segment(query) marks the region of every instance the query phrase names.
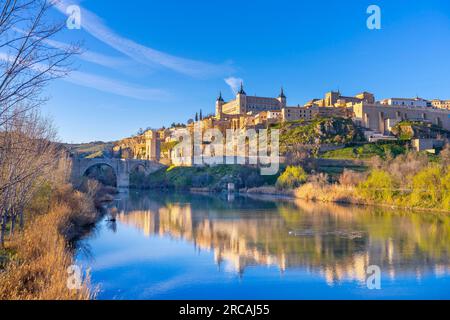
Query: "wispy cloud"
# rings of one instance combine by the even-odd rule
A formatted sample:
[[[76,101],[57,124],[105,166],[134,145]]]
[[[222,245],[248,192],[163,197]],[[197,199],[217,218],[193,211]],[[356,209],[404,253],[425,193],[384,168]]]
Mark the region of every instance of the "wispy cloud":
[[[228,64],[215,64],[183,58],[168,54],[140,44],[117,34],[104,23],[103,20],[93,13],[83,7],[81,10],[82,18],[82,29],[106,44],[136,61],[142,64],[152,66],[156,64],[182,74],[200,78],[212,76],[222,76],[231,73],[234,69]],[[73,5],[73,0],[70,4],[65,0],[61,0],[57,5],[57,9],[66,15],[66,9],[68,5]]]
[[[119,57],[114,57],[107,55],[95,52],[88,50],[83,50],[78,56],[80,59],[96,64],[110,68],[121,68],[130,65],[130,61],[127,59]],[[41,39],[42,42],[54,48],[63,50],[67,50],[72,49],[73,45],[50,39]],[[26,35],[26,32],[20,28],[14,27],[13,29],[17,32]]]
[[[78,85],[125,97],[149,101],[161,101],[169,99],[170,95],[164,90],[151,88],[142,87],[130,84],[105,77],[78,71],[72,71],[65,77],[62,80]],[[0,52],[0,60],[10,62],[14,59],[4,52]],[[37,71],[46,70],[45,66],[41,64],[33,64],[33,69]]]
[[[103,66],[111,68],[120,68],[125,67],[130,65],[129,61],[125,59],[119,57],[115,57],[109,56],[95,52],[87,50],[88,51],[84,51],[80,54],[80,58],[86,61]]]
[[[72,71],[69,76],[62,79],[75,84],[109,93],[140,100],[155,101],[161,101],[169,99],[170,96],[165,90],[141,87],[123,82],[100,76],[88,73],[76,71]]]
[[[114,57],[107,55],[95,52],[88,50],[83,50],[78,57],[83,60],[99,65],[110,68],[122,68],[130,65],[130,62],[126,59],[118,57]],[[64,50],[70,48],[70,45],[55,40],[45,39],[44,42],[52,47]]]
[[[231,89],[234,94],[237,94],[238,90],[239,90],[240,84],[244,82],[243,79],[234,77],[229,77],[223,80],[226,82],[226,83]]]

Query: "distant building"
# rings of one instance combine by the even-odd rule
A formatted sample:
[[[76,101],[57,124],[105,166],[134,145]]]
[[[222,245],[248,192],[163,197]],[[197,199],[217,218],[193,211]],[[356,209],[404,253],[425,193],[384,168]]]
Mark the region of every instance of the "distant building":
[[[216,102],[216,118],[220,119],[229,115],[244,115],[250,112],[255,113],[255,114],[264,111],[281,111],[282,108],[286,106],[286,97],[282,88],[280,94],[277,98],[253,96],[248,96],[244,90],[242,83],[241,88],[237,94],[235,99],[228,102],[225,102],[221,95],[221,93]]]
[[[391,98],[385,99],[381,101],[381,104],[385,105],[394,106],[414,107],[425,108],[430,106],[430,105],[427,100],[417,97],[415,98]]]
[[[313,108],[309,107],[303,107],[297,106],[299,107],[286,107],[281,110],[281,118],[283,122],[295,121],[302,120],[310,120],[314,117]]]
[[[365,139],[369,142],[374,143],[374,142],[385,141],[396,141],[397,139],[395,136],[382,134],[378,132],[368,130],[364,132]]]
[[[391,105],[376,103],[377,104],[360,103],[353,105],[354,121],[365,128],[379,132],[383,134],[388,134],[395,123],[406,120],[417,121],[423,121],[431,123],[443,129],[450,131],[450,110],[438,109],[427,107],[419,107],[412,105]]]
[[[435,99],[431,101],[431,103],[432,107],[440,109],[445,109],[450,110],[450,100],[445,100]]]
[[[160,136],[158,132],[153,130],[148,130],[141,135],[133,137],[123,139],[116,143],[116,144],[113,148],[114,156],[119,157],[125,159],[134,159],[160,161]]]
[[[351,117],[352,115],[352,111],[351,107],[324,107],[314,106],[312,107],[311,107],[313,115],[316,117],[328,118],[331,117]]]
[[[335,92],[336,91],[332,91],[325,94],[325,99],[313,99],[304,105],[307,107],[313,106],[324,107],[342,107],[351,106],[352,104],[364,102],[367,103],[375,103],[375,98],[373,94],[368,92],[363,92],[354,96],[355,97],[347,96],[343,96],[339,91]]]
[[[430,152],[431,153],[436,153],[435,149],[438,148],[443,148],[445,144],[444,140],[430,139],[413,139],[412,141],[412,145],[415,150],[419,152],[424,151]]]

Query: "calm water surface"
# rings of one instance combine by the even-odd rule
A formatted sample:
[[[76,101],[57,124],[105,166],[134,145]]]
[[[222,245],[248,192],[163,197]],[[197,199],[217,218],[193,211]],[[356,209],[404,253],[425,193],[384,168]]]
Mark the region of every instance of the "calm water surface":
[[[80,243],[76,261],[85,269],[90,269],[92,283],[100,289],[98,298],[103,299],[450,299],[450,216],[425,213],[415,213],[375,208],[348,207],[269,198],[262,200],[246,197],[211,196],[185,194],[156,194],[152,192],[131,192],[123,195],[110,206],[108,215],[89,236]],[[380,266],[382,273],[381,290],[368,290],[366,283],[366,269],[372,265]],[[117,217],[116,222],[107,221],[111,215]]]

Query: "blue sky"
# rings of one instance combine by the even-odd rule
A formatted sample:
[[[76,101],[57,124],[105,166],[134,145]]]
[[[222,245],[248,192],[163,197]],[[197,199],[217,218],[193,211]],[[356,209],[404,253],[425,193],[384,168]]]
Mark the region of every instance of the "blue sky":
[[[214,112],[215,99],[221,90],[226,100],[234,98],[233,91],[225,80],[230,78],[243,79],[247,93],[265,96],[276,96],[283,85],[290,105],[302,104],[313,98],[322,97],[326,91],[341,89],[342,94],[353,95],[363,91],[373,92],[377,98],[398,97],[450,98],[450,2],[446,0],[410,1],[346,0],[290,1],[246,0],[211,1],[137,0],[121,1],[99,0],[64,0],[63,5],[77,4],[81,6],[82,30],[65,30],[56,40],[63,43],[83,41],[84,54],[74,62],[78,70],[67,79],[54,81],[48,88],[49,101],[43,111],[52,117],[59,132],[60,139],[65,142],[111,141],[134,134],[139,128],[168,126],[173,122],[185,122],[202,108],[204,114]],[[367,7],[375,3],[381,8],[382,30],[370,30],[366,27]],[[54,15],[63,17],[63,6]]]

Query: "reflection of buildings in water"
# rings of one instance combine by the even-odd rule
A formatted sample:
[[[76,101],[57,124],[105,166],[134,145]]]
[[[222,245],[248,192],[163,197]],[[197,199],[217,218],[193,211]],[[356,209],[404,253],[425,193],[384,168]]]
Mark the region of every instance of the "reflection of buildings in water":
[[[338,263],[334,265],[328,266],[323,267],[320,273],[322,274],[326,280],[327,284],[332,285],[336,282],[341,281],[344,279],[351,280],[355,280],[361,282],[365,282],[366,278],[366,271],[369,265],[369,257],[367,253],[365,254],[358,254],[353,257],[349,262],[342,264],[343,263]]]
[[[442,248],[437,256],[434,250],[428,251],[418,245],[415,240],[422,235],[412,235],[408,219],[396,220],[394,216],[389,216],[386,220],[378,221],[380,217],[355,208],[350,209],[340,206],[315,206],[296,203],[297,207],[279,207],[280,215],[241,216],[237,219],[222,217],[210,218],[210,210],[193,210],[189,203],[181,204],[173,203],[161,205],[146,199],[136,205],[127,205],[119,210],[118,221],[135,227],[143,231],[146,236],[157,235],[162,236],[167,235],[194,243],[197,248],[213,251],[216,263],[220,265],[224,261],[230,263],[237,272],[243,273],[246,267],[254,265],[276,266],[282,271],[292,268],[305,268],[311,272],[320,272],[329,284],[344,280],[356,280],[363,283],[367,277],[366,272],[369,265],[377,265],[393,279],[400,269],[411,269],[411,265],[415,266],[418,277],[426,270],[434,270],[435,274],[449,273],[448,252]],[[313,231],[297,237],[289,233],[296,228]],[[362,230],[360,236],[345,236],[346,230]],[[329,230],[344,230],[338,233]]]
[[[175,238],[179,238],[194,243],[196,247],[205,250],[213,250],[216,263],[220,264],[224,261],[230,262],[237,272],[243,272],[246,267],[252,265],[278,265],[281,269],[285,269],[283,255],[281,253],[281,260],[277,257],[269,253],[261,248],[253,247],[249,244],[257,242],[259,236],[258,225],[259,219],[254,219],[242,221],[234,219],[230,220],[211,220],[205,216],[194,219],[192,213],[191,205],[168,205],[170,206],[160,208],[156,211],[133,211],[126,213],[122,211],[118,216],[118,221],[135,227],[143,231],[146,236],[157,235],[161,236],[168,235]]]

